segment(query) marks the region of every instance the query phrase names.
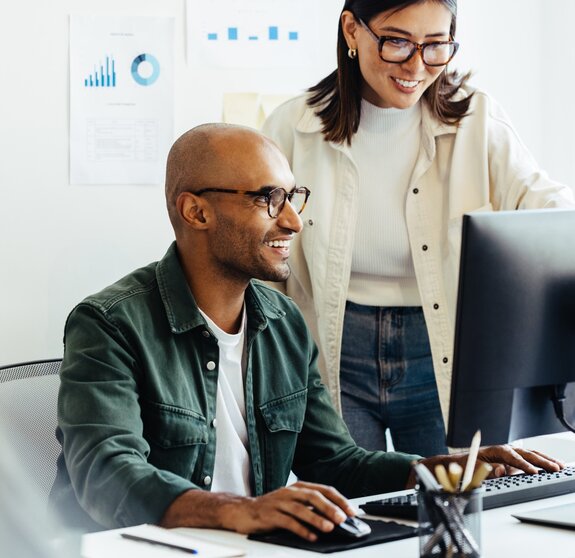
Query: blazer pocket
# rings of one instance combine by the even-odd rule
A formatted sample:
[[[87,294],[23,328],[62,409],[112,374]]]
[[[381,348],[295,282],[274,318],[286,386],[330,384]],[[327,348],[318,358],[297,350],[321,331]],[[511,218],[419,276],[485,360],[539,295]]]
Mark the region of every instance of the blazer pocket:
[[[144,423],[145,436],[151,442],[164,449],[168,449],[200,444],[208,444],[208,431],[206,419],[200,414],[191,410],[155,402],[144,402],[142,408]]]
[[[297,433],[301,432],[304,423],[307,404],[307,388],[291,394],[268,402],[260,406],[260,411],[267,429],[271,432],[289,431]]]

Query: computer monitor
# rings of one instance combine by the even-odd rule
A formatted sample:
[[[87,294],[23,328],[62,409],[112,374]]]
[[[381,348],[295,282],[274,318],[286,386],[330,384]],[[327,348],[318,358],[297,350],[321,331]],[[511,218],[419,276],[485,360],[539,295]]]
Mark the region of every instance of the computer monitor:
[[[556,386],[566,386],[567,423],[573,425],[575,402],[575,278],[575,210],[552,210],[481,212],[464,215],[456,321],[453,370],[447,441],[450,447],[467,447],[476,429],[481,429],[483,444],[496,444],[566,430],[556,416],[551,398]]]

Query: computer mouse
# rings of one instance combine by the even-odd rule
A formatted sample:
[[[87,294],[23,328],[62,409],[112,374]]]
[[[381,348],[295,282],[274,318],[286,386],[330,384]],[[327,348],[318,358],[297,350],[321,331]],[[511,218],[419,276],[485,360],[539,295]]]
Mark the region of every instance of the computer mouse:
[[[343,522],[335,526],[332,532],[328,534],[328,535],[350,539],[359,539],[365,537],[371,533],[371,527],[366,523],[356,517],[348,516]]]

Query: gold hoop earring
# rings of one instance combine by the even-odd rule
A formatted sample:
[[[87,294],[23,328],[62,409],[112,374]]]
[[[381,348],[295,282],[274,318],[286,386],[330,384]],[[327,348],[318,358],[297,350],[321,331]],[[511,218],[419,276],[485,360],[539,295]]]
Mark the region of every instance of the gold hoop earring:
[[[357,57],[357,49],[353,48],[349,48],[347,53],[349,58],[353,60],[354,59]]]

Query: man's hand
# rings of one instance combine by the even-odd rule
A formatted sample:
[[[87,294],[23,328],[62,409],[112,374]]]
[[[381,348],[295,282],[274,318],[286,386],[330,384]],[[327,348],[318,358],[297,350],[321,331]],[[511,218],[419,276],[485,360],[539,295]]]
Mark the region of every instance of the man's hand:
[[[160,524],[165,527],[175,527],[180,526],[222,528],[246,534],[267,531],[277,528],[286,529],[310,541],[315,541],[317,536],[310,527],[323,532],[329,532],[349,515],[355,515],[355,510],[337,490],[328,486],[301,481],[259,497],[241,497],[230,494],[204,492],[200,490],[189,490],[176,499],[167,510]]]
[[[522,472],[534,474],[543,469],[549,472],[555,472],[564,468],[565,464],[561,461],[537,451],[513,447],[509,445],[499,445],[480,448],[478,455],[477,462],[488,462],[494,467],[489,477],[498,477]],[[458,454],[437,456],[424,459],[420,462],[433,472],[436,465],[441,463],[446,466],[451,462],[457,462],[464,468],[467,460],[467,452]],[[415,475],[412,469],[408,479],[407,488],[414,488],[416,481]]]
[[[536,473],[541,469],[550,472],[555,472],[564,468],[565,464],[561,461],[537,451],[520,448],[516,448],[509,445],[501,445],[499,446],[488,446],[480,449],[478,456],[478,461],[483,461],[493,465],[493,470],[490,477],[498,477],[523,472],[532,474]]]
[[[328,486],[304,482],[299,482],[256,498],[252,498],[243,504],[228,511],[226,516],[230,522],[229,527],[241,533],[249,533],[265,531],[280,527],[289,530],[303,538],[316,541],[317,537],[309,526],[315,527],[319,531],[328,532],[332,530],[335,525],[344,521],[347,515],[355,515],[355,511],[346,499],[335,489]]]

